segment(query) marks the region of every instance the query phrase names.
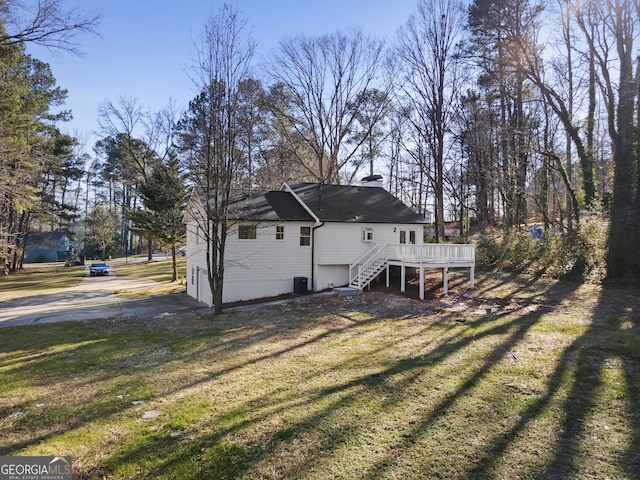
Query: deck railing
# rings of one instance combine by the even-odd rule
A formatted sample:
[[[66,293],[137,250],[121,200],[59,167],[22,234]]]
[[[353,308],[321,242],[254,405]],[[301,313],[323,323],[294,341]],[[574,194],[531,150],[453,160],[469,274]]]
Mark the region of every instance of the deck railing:
[[[363,284],[369,282],[373,273],[373,268],[376,268],[375,265],[382,261],[386,265],[387,258],[386,253],[387,245],[378,245],[376,244],[368,251],[349,266],[349,284],[358,286],[358,288],[363,288]]]
[[[387,245],[387,256],[389,259],[411,263],[427,263],[458,264],[462,263],[467,264],[475,264],[475,245],[469,244],[424,244],[420,245],[406,244],[398,244],[396,245]]]
[[[445,268],[450,267],[475,267],[475,245],[469,244],[393,244],[389,245],[375,245],[352,264],[349,269],[349,277],[350,285],[363,289],[381,270],[379,261],[383,260],[386,266],[387,262],[412,264],[421,266]]]

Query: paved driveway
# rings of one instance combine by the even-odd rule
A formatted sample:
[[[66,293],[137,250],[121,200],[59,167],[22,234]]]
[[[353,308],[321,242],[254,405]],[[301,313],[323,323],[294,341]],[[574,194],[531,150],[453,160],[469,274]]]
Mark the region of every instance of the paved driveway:
[[[107,277],[87,277],[77,286],[52,293],[0,302],[0,327],[58,322],[77,320],[88,320],[100,318],[122,318],[143,315],[155,315],[206,308],[203,304],[184,294],[171,294],[148,296],[115,296],[114,291],[129,290],[156,285],[153,281],[119,277],[112,274]]]

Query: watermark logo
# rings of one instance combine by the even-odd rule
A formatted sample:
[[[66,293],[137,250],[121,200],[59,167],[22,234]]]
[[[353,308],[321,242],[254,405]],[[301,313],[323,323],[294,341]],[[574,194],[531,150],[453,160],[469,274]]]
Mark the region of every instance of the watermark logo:
[[[14,457],[8,456],[0,456],[0,480],[72,480],[72,461],[70,456],[18,456]]]

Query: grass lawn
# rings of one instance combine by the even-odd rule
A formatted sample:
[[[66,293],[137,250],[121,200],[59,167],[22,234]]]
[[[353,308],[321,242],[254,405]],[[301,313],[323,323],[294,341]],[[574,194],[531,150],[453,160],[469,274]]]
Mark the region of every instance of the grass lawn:
[[[93,261],[87,261],[86,266],[74,266],[70,267],[54,266],[30,267],[13,273],[7,276],[0,276],[0,301],[4,301],[36,295],[44,294],[78,285],[87,275],[87,268]],[[123,258],[108,262],[111,273],[118,276],[152,280],[159,283],[156,287],[117,292],[121,295],[149,295],[184,292],[185,288],[184,283],[186,275],[186,259],[182,256],[177,257],[178,277],[178,282],[171,282],[172,268],[171,259],[150,262],[131,259],[127,263]]]
[[[640,473],[640,303],[635,291],[480,273],[476,292],[465,295],[466,279],[452,278],[450,297],[430,296],[425,302],[372,290],[352,299],[332,296],[214,316],[193,314],[82,323],[65,323],[0,329],[0,455],[72,455],[75,478],[82,479],[467,479],[632,479]]]
[[[141,278],[145,278],[159,282],[171,282],[172,265],[171,258],[169,257],[165,259],[157,261],[140,261],[124,263],[120,262],[113,268],[118,276]],[[186,274],[186,258],[183,256],[177,256],[178,280],[184,281]]]
[[[61,263],[60,266],[51,267],[47,266],[29,268],[12,273],[8,276],[0,275],[0,301],[3,301],[38,294],[46,293],[74,286],[80,283],[86,275],[85,267],[81,266],[64,267]]]
[[[121,295],[150,295],[185,292],[186,264],[186,258],[182,256],[177,256],[177,270],[178,278],[177,282],[171,282],[172,272],[172,263],[171,259],[138,262],[119,263],[111,269],[117,276],[124,277],[132,277],[140,279],[148,279],[159,283],[156,287],[117,292]]]

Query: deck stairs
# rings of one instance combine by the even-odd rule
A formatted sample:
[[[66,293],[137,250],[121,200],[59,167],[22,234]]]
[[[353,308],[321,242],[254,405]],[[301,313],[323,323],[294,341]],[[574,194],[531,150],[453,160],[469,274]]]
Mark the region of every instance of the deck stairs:
[[[387,245],[376,245],[349,266],[349,287],[356,288],[361,291],[369,285],[388,265]]]
[[[382,272],[391,265],[421,269],[421,275],[424,268],[439,268],[443,270],[443,284],[445,295],[448,291],[448,268],[470,268],[470,287],[474,289],[475,249],[475,245],[469,244],[400,244],[396,245],[390,244],[380,245],[376,244],[353,263],[349,265],[349,288],[356,289],[361,292]],[[404,268],[402,268],[401,281],[404,289]],[[424,294],[421,286],[421,299]],[[387,275],[387,285],[389,280]]]

